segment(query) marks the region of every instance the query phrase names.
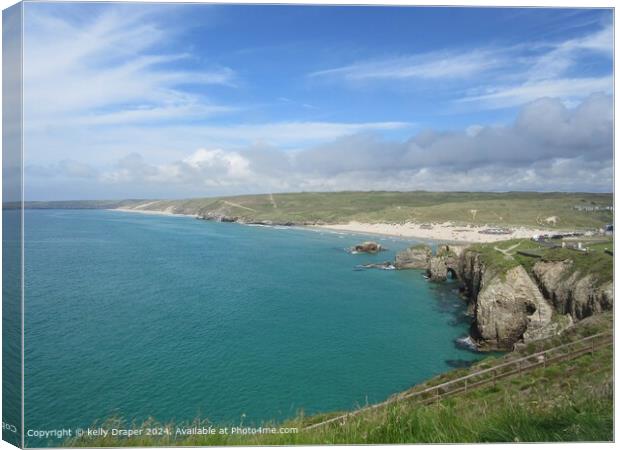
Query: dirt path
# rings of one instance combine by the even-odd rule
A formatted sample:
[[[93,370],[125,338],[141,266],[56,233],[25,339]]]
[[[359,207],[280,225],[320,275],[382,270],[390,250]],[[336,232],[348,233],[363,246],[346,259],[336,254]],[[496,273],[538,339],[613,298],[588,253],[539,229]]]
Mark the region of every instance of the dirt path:
[[[520,245],[520,242],[506,249],[501,249],[496,246],[494,246],[494,250],[495,250],[501,253],[510,258],[512,258],[512,254],[510,252],[516,248]]]
[[[155,204],[159,203],[159,201],[150,201],[152,202],[143,203],[136,206],[130,209],[132,209],[140,210]]]
[[[269,196],[270,201],[274,209],[278,209],[278,206],[276,202],[272,193],[270,193]]]
[[[222,202],[224,203],[234,207],[240,208],[254,212],[258,212],[255,209],[248,207],[235,203],[225,200]]]

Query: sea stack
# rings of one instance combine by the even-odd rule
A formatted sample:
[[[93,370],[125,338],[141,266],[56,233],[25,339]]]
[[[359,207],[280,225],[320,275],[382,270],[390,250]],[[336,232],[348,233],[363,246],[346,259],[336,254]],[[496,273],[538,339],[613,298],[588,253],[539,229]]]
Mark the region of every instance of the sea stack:
[[[376,253],[385,249],[379,243],[372,241],[367,241],[360,244],[355,245],[351,250],[354,252],[363,253]]]

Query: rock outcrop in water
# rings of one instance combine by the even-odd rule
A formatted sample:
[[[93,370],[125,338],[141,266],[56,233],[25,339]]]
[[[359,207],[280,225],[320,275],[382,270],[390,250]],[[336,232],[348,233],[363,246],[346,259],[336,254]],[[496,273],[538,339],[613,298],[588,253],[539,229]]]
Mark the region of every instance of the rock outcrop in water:
[[[445,281],[451,272],[456,277],[459,261],[459,257],[463,250],[463,246],[443,245],[439,246],[434,256],[430,246],[421,244],[411,247],[397,254],[394,265],[398,269],[421,269],[426,270],[428,277],[434,281]]]
[[[381,263],[369,263],[358,266],[358,268],[367,269],[372,269],[391,270],[395,270],[395,267],[391,261],[385,261]]]
[[[433,281],[445,281],[450,273],[453,277],[458,277],[458,268],[461,255],[463,251],[463,246],[447,245],[441,245],[437,250],[436,254],[430,258],[428,269],[428,276]]]
[[[394,266],[398,269],[428,269],[430,259],[432,256],[432,249],[427,245],[420,244],[410,247],[403,251],[399,252],[396,256]]]
[[[351,248],[351,252],[362,253],[376,253],[385,249],[379,243],[372,241],[367,241],[356,245]]]

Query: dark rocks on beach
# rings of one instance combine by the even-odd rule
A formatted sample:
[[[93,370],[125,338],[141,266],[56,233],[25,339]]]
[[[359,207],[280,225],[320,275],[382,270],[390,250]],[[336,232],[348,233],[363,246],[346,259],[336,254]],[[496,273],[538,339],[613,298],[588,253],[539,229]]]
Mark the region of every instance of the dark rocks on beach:
[[[249,220],[242,218],[234,216],[228,216],[220,214],[208,213],[196,218],[209,221],[223,222],[228,223],[237,223],[249,225],[277,226],[292,226],[296,225],[295,223],[290,221],[282,222],[276,222],[269,220]]]
[[[236,222],[240,219],[238,217],[234,217],[218,214],[208,213],[199,217],[200,219],[209,221],[224,222]]]

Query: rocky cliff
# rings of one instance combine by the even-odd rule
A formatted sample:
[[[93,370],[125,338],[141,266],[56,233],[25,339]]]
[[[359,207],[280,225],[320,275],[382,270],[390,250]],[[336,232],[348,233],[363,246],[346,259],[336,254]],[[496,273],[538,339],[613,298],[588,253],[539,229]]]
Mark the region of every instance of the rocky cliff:
[[[511,350],[518,341],[525,343],[548,337],[557,334],[577,321],[596,313],[613,309],[613,287],[611,282],[601,283],[596,275],[574,271],[572,260],[558,261],[540,261],[535,264],[530,273],[519,263],[507,264],[508,268],[486,261],[481,253],[472,249],[467,249],[460,257],[458,274],[463,284],[463,290],[469,302],[469,310],[472,315],[471,335],[482,350]]]
[[[552,307],[544,298],[525,270],[522,266],[517,266],[510,269],[505,273],[500,273],[493,270],[485,270],[480,276],[480,282],[478,294],[472,301],[473,320],[471,334],[481,349],[496,350],[512,350],[516,342],[534,340],[550,336],[555,330],[552,319],[553,315]]]
[[[431,280],[436,281],[443,281],[447,279],[449,275],[457,277],[460,255],[463,253],[464,247],[455,245],[442,245],[439,246],[435,255],[430,258],[428,269],[428,275]]]
[[[611,278],[611,265],[605,260],[605,264],[593,270],[590,264],[601,260],[599,256],[570,252],[558,260],[539,259],[534,264],[530,258],[528,264],[518,259],[518,255],[505,254],[500,248],[473,246],[468,247],[440,245],[434,255],[429,246],[418,245],[398,254],[395,263],[397,269],[423,269],[432,281],[444,281],[450,274],[456,275],[461,283],[461,289],[468,303],[468,312],[472,317],[471,336],[481,350],[512,350],[516,343],[526,343],[558,334],[578,320],[613,308],[613,286]],[[579,260],[579,269],[574,262]]]
[[[573,260],[553,261],[542,261],[535,263],[532,272],[533,276],[545,297],[549,299],[557,311],[561,314],[568,314],[576,321],[613,308],[613,281],[601,282],[596,274],[585,274],[575,268]]]

